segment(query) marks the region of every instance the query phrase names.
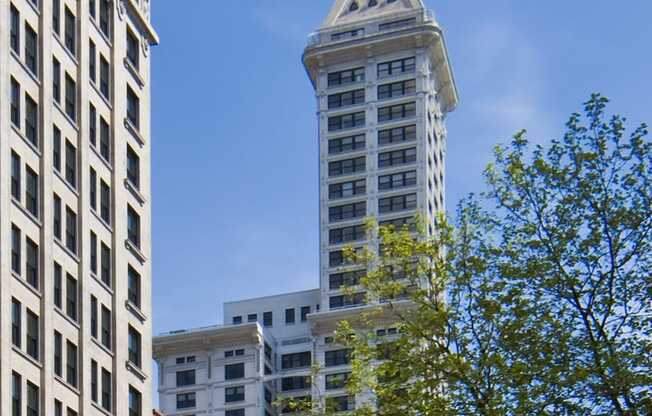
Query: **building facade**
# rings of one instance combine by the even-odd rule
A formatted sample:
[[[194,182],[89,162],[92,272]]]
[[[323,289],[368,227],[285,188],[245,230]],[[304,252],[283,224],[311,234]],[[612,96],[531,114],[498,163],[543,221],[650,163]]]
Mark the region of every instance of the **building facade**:
[[[151,372],[148,359],[151,355],[150,236],[151,221],[150,152],[150,47],[159,41],[150,23],[150,0],[0,0],[0,93],[0,247],[0,415],[151,415]]]
[[[350,369],[348,351],[333,341],[333,333],[339,322],[358,313],[371,302],[362,291],[352,294],[343,292],[344,287],[355,287],[366,269],[346,262],[342,251],[346,246],[378,248],[377,238],[366,234],[364,219],[373,216],[382,224],[410,224],[418,213],[425,220],[428,232],[433,233],[435,214],[444,210],[444,181],[446,142],[445,116],[457,106],[458,98],[442,32],[432,13],[426,10],[421,0],[336,0],[321,28],[311,35],[303,56],[304,65],[315,89],[318,112],[320,211],[320,288],[310,291],[225,304],[223,326],[164,334],[154,339],[154,355],[159,365],[159,386],[160,408],[168,415],[262,416],[289,413],[289,409],[272,407],[278,397],[291,397],[319,402],[329,400],[342,410],[349,410],[373,398],[369,397],[348,397],[345,386]],[[381,337],[393,337],[397,332],[390,322],[378,321],[377,334]],[[315,363],[320,370],[315,378],[312,373]]]

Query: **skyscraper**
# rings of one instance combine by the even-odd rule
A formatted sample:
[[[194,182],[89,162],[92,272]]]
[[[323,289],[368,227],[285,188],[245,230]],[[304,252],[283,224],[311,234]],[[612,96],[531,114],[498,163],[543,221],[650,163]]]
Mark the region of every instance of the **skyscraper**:
[[[339,321],[358,314],[372,302],[363,292],[344,293],[343,287],[356,287],[358,278],[367,270],[346,263],[342,251],[346,246],[379,248],[375,238],[368,240],[364,224],[364,217],[375,217],[383,224],[409,224],[418,213],[426,220],[429,233],[433,232],[435,213],[444,209],[444,167],[446,140],[445,115],[456,107],[458,98],[442,32],[433,15],[426,10],[421,0],[336,0],[321,28],[310,37],[302,59],[315,89],[318,106],[320,185],[320,288],[313,290],[224,304],[224,326],[170,332],[154,338],[154,355],[159,365],[160,407],[166,415],[192,415],[205,412],[218,416],[263,416],[289,413],[289,409],[277,408],[272,404],[281,396],[320,402],[328,398],[342,410],[350,410],[370,397],[349,397],[345,387],[350,370],[348,350],[334,341],[333,334]],[[397,330],[392,324],[378,322],[378,333],[388,337],[396,336]],[[312,377],[312,364],[320,366],[317,377]]]
[[[4,415],[139,415],[151,413],[151,378],[149,360],[151,355],[150,238],[151,198],[150,175],[150,46],[159,43],[149,19],[150,0],[0,0],[0,90],[3,94],[0,103],[0,247],[0,413]]]

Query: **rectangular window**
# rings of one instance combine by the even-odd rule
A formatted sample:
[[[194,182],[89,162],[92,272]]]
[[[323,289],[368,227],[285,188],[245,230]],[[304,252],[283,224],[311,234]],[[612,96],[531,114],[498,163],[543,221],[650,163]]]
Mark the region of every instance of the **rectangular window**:
[[[98,243],[97,236],[92,230],[90,233],[90,269],[93,274],[97,275],[98,263]]]
[[[364,67],[358,68],[336,72],[328,74],[328,87],[344,85],[353,83],[362,82],[365,80],[365,71]]]
[[[111,327],[112,324],[111,319],[111,312],[106,307],[102,305],[101,312],[101,342],[107,349],[111,350],[111,344],[112,346],[111,337],[111,332],[112,334]]]
[[[20,55],[20,13],[12,3],[10,9],[10,44],[11,48],[16,54]]]
[[[74,188],[76,188],[76,183],[77,173],[76,168],[77,164],[76,155],[76,149],[67,139],[65,148],[66,158],[65,165],[66,163],[66,181]]]
[[[344,396],[328,397],[326,401],[328,406],[336,412],[343,412],[353,410],[355,409],[355,397],[346,395]]]
[[[328,367],[346,365],[350,364],[351,352],[349,349],[341,349],[339,350],[329,351],[325,352],[325,366]]]
[[[378,78],[385,78],[391,76],[399,75],[405,73],[411,73],[415,71],[416,66],[416,62],[414,57],[409,57],[411,58],[406,58],[378,64],[377,68],[378,74]]]
[[[225,416],[245,416],[245,409],[235,409],[231,410],[226,410],[225,412]],[[266,416],[267,416],[267,412],[266,411]]]
[[[65,109],[66,113],[71,120],[76,121],[76,84],[74,80],[66,73],[66,88]]]
[[[39,147],[38,134],[38,104],[27,94],[25,94],[25,134],[28,141],[38,148]]]
[[[110,100],[110,67],[108,61],[100,53],[100,91],[103,96],[108,100]]]
[[[21,200],[21,159],[19,155],[13,151],[11,153],[11,170],[11,189],[12,197],[19,201]]]
[[[378,154],[378,164],[379,168],[384,168],[412,163],[416,162],[416,148],[409,148],[405,149],[382,153]]]
[[[389,30],[391,29],[395,29],[412,25],[412,24],[416,23],[416,18],[408,18],[410,19],[405,19],[379,24],[379,28],[378,26],[379,31]]]
[[[61,104],[61,64],[57,59],[53,57],[53,98],[57,103]]]
[[[110,154],[111,147],[110,146],[110,129],[109,124],[105,121],[103,117],[100,117],[100,154],[105,160],[110,162],[111,159]]]
[[[72,253],[77,254],[77,218],[76,213],[72,211],[69,207],[66,207],[66,248],[72,252]]]
[[[63,337],[59,332],[55,331],[54,334],[54,374],[57,376],[62,377],[63,365]]]
[[[140,126],[140,101],[138,97],[132,89],[127,85],[127,117],[133,126],[138,130]]]
[[[140,43],[137,38],[132,32],[132,31],[127,28],[126,34],[127,44],[127,57],[128,61],[132,64],[135,69],[139,69],[139,55]]]
[[[101,30],[107,38],[111,39],[110,27],[111,13],[111,0],[100,0],[99,21]]]
[[[92,146],[96,146],[97,128],[97,111],[94,105],[91,103],[89,106],[89,140]]]
[[[366,170],[366,156],[362,156],[357,158],[330,162],[329,165],[329,176],[336,176],[355,173],[362,172]]]
[[[74,321],[77,321],[77,301],[78,293],[77,280],[71,275],[67,274],[66,285],[66,315]]]
[[[21,92],[21,88],[19,83],[12,77],[11,80],[11,120],[14,125],[20,129],[21,123],[20,119],[21,117],[20,104]]]
[[[111,204],[111,191],[109,186],[102,180],[100,183],[100,215],[103,221],[104,221],[108,224],[111,224],[110,208]]]
[[[352,151],[365,149],[366,145],[365,133],[357,135],[329,140],[329,154],[336,154],[350,152]]]
[[[60,34],[60,13],[61,9],[60,0],[53,0],[52,5],[52,23],[54,32],[58,35]]]
[[[417,177],[416,171],[410,171],[406,172],[402,172],[388,175],[379,176],[378,181],[378,186],[380,191],[384,191],[388,190],[395,189],[412,186],[416,185]]]
[[[39,387],[28,381],[27,382],[27,416],[39,416],[40,400]]]
[[[301,390],[310,389],[311,385],[311,378],[304,376],[294,376],[292,377],[286,377],[282,378],[281,383],[281,389],[283,392]]]
[[[21,254],[22,250],[21,237],[21,231],[19,228],[12,224],[12,261],[11,259],[12,267],[12,271],[20,276],[21,273]]]
[[[413,94],[416,92],[416,81],[412,79],[378,86],[377,91],[378,99],[380,100],[400,97]]]
[[[269,312],[264,312],[263,317],[263,326],[266,327],[272,327],[273,325],[273,315],[271,311]]]
[[[185,409],[192,408],[196,407],[196,392],[192,392],[188,393],[177,394],[176,399],[176,405],[177,409]]]
[[[237,386],[235,387],[229,387],[225,388],[225,402],[228,403],[244,401],[245,399],[245,386]]]
[[[140,216],[128,205],[128,237],[129,241],[137,247],[140,248]]]
[[[247,317],[247,322],[251,323],[253,322],[257,322],[258,318],[257,314],[248,314]]]
[[[345,372],[347,373],[342,373],[330,374],[326,376],[326,390],[334,390],[347,388],[346,387],[351,374],[350,372]]]
[[[25,26],[25,64],[32,74],[38,77],[38,37],[37,33],[33,30],[31,26],[26,23]]]
[[[194,385],[196,384],[196,371],[194,369],[190,370],[180,371],[176,372],[176,386],[179,387]]]
[[[225,380],[231,380],[240,379],[245,377],[245,367],[244,363],[233,364],[225,365]]]
[[[95,19],[96,15],[96,0],[89,0],[89,13],[92,18]]]
[[[380,221],[378,226],[385,227],[393,227],[397,231],[402,231],[406,225],[408,230],[408,231],[412,232],[416,231],[416,223],[414,217],[404,217],[390,220]]]
[[[329,209],[329,221],[334,222],[362,218],[366,215],[366,201],[350,204],[331,207]]]
[[[61,310],[62,306],[62,302],[63,294],[62,296],[63,286],[62,280],[63,274],[62,267],[56,262],[54,262],[53,269],[54,277],[53,275],[54,296],[53,294],[54,300],[54,305]]]
[[[331,41],[338,41],[352,38],[362,36],[366,33],[364,28],[358,28],[351,30],[332,34],[331,37]]]
[[[238,325],[242,324],[242,316],[234,316],[232,319],[232,324],[234,325]]]
[[[329,305],[330,309],[336,309],[349,308],[366,305],[366,297],[365,293],[357,293],[352,295],[346,295],[334,296],[329,299]]]
[[[329,277],[329,286],[330,290],[338,290],[344,287],[353,287],[359,285],[360,279],[366,275],[366,270],[357,270],[355,271],[351,271],[339,273],[331,274]]]
[[[96,81],[97,73],[96,64],[97,56],[96,47],[95,43],[91,40],[89,40],[89,73],[90,79],[94,84]]]
[[[351,242],[356,241],[361,241],[366,239],[366,226],[362,224],[358,225],[334,229],[329,230],[329,244],[342,244]]]
[[[141,307],[141,278],[140,274],[135,271],[131,266],[128,266],[128,298],[131,303],[135,306],[139,308]]]
[[[127,149],[127,177],[130,182],[136,189],[140,189],[140,160],[138,155],[128,144]]]
[[[26,277],[27,283],[37,290],[39,289],[39,248],[37,244],[30,239],[26,237]]]
[[[58,127],[53,125],[53,166],[56,171],[59,172],[61,171],[61,132]]]
[[[378,131],[378,142],[380,146],[388,145],[398,143],[412,141],[416,140],[416,125],[409,125],[411,126],[406,126],[383,130]]]
[[[12,416],[21,416],[22,412],[22,378],[17,372],[12,372]]]
[[[20,302],[14,298],[12,298],[12,308],[11,312],[12,320],[12,342],[15,347],[21,348],[22,344],[21,338],[22,336],[22,306]]]
[[[38,183],[38,176],[30,167],[26,166],[26,209],[35,217],[39,218]]]
[[[291,369],[306,368],[311,366],[312,362],[312,355],[310,351],[305,352],[286,354],[282,355],[282,369]]]
[[[380,214],[401,211],[416,208],[417,204],[417,194],[408,194],[406,195],[401,195],[388,198],[379,199],[379,210]]]
[[[111,258],[111,249],[103,243],[101,243],[101,279],[108,287],[112,287]]]
[[[129,326],[128,333],[128,353],[129,361],[140,369],[142,361],[141,356],[142,356],[141,337],[140,333],[133,328],[134,327]]]
[[[328,108],[332,109],[344,107],[361,104],[364,104],[365,100],[365,89],[357,89],[359,90],[350,91],[334,94],[328,96]]]
[[[93,210],[97,210],[97,175],[95,170],[90,166],[89,177],[89,185],[90,201],[90,205]]]
[[[355,128],[360,127],[364,127],[366,120],[366,115],[364,111],[359,112],[337,116],[329,117],[328,122],[328,130],[329,132],[342,130]]]
[[[76,56],[76,19],[72,12],[65,6],[65,30],[64,39],[65,45],[69,52],[74,56]]]
[[[128,416],[142,416],[142,397],[141,393],[131,386],[129,386],[129,394],[128,398],[129,414]]]
[[[285,323],[288,324],[294,324],[295,322],[295,310],[294,308],[290,308],[285,310]]]
[[[112,379],[111,374],[107,369],[102,368],[102,398],[101,402],[102,408],[108,412],[111,412],[112,404]]]
[[[67,370],[66,379],[67,383],[76,388],[78,384],[78,351],[77,346],[69,341],[66,342],[67,348],[66,366]]]
[[[96,403],[98,402],[98,365],[96,361],[95,360],[91,360],[91,400]]]
[[[28,309],[26,312],[26,351],[29,356],[38,361],[39,359],[39,320],[38,316]]]
[[[95,296],[91,295],[90,309],[90,318],[91,336],[97,339],[98,335],[98,302]]]
[[[308,316],[311,312],[311,307],[309,306],[305,306],[301,308],[301,322],[306,322],[307,320],[307,314]]]
[[[383,122],[402,119],[416,117],[416,102],[411,102],[402,104],[379,108],[378,111],[378,122]]]
[[[63,416],[63,406],[62,402],[56,399],[54,401],[54,416]]]

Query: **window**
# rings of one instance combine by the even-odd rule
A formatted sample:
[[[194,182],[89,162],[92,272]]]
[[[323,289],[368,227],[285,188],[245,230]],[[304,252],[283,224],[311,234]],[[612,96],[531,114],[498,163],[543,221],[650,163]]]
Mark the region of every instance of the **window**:
[[[306,322],[307,320],[307,314],[308,316],[311,312],[311,307],[309,306],[303,306],[305,307],[301,307],[301,322]]]
[[[293,369],[310,367],[312,362],[312,356],[310,350],[305,352],[286,354],[282,355],[282,370]]]
[[[66,47],[73,56],[76,56],[76,26],[75,17],[70,10],[66,6],[65,11],[65,28],[64,41]]]
[[[357,270],[355,271],[351,271],[339,273],[331,274],[329,277],[329,284],[330,290],[337,290],[343,287],[349,287],[358,286],[360,279],[366,275],[366,270]]]
[[[127,144],[127,178],[134,187],[138,189],[140,188],[140,161],[139,157],[135,151]]]
[[[96,15],[96,0],[89,0],[89,13],[92,18],[95,19]]]
[[[258,319],[257,314],[249,314],[247,317],[247,322],[251,323],[253,322],[257,322]]]
[[[395,29],[412,25],[412,24],[416,23],[416,18],[408,18],[410,19],[406,19],[379,24],[379,31],[381,31]]]
[[[331,73],[328,74],[328,85],[329,87],[349,84],[353,83],[362,82],[365,80],[365,69],[362,67],[358,68]]]
[[[342,412],[356,409],[355,408],[355,397],[346,395],[344,396],[328,397],[327,401],[330,408],[334,409],[335,412]]]
[[[135,306],[139,308],[141,307],[141,276],[130,266],[128,266],[128,300]]]
[[[21,124],[20,119],[21,115],[20,114],[20,85],[12,76],[11,81],[11,120],[14,125],[19,128]]]
[[[366,157],[362,156],[361,157],[331,162],[329,164],[329,176],[335,176],[360,172],[364,172],[366,169]]]
[[[38,105],[30,96],[26,94],[25,97],[25,134],[28,141],[38,148],[39,144],[38,139]]]
[[[61,9],[60,0],[53,0],[52,7],[53,7],[52,14],[52,21],[53,29],[58,36],[60,33],[60,13]]]
[[[416,194],[410,194],[406,195],[401,195],[393,197],[387,198],[379,199],[379,210],[380,214],[412,209],[416,208],[417,202],[417,198]]]
[[[394,143],[398,143],[416,140],[416,125],[407,126],[401,127],[378,131],[378,141],[380,146],[389,145]]]
[[[94,339],[98,337],[98,302],[95,296],[91,295],[90,315],[90,319],[91,335]]]
[[[351,353],[350,349],[342,349],[338,350],[330,351],[325,352],[325,366],[330,367],[343,365],[347,365],[350,363]]]
[[[89,75],[92,82],[95,83],[97,74],[96,63],[97,58],[96,47],[95,43],[91,40],[89,40]]]
[[[90,205],[93,210],[97,210],[97,175],[95,170],[91,167],[90,168],[90,172],[89,176],[90,178],[89,182],[90,182],[89,186],[90,192]]]
[[[132,64],[135,69],[139,69],[139,53],[140,43],[136,37],[128,27],[126,32],[127,46],[127,57],[128,61]]]
[[[232,324],[234,325],[238,325],[242,324],[242,316],[234,316],[232,319]]]
[[[355,37],[362,36],[366,33],[364,28],[357,28],[355,29],[346,31],[332,34],[331,37],[331,41],[338,41],[346,39],[354,38]]]
[[[131,386],[129,386],[129,394],[128,398],[129,414],[128,416],[142,416],[142,397],[141,393]]]
[[[76,84],[74,80],[66,73],[66,86],[65,109],[66,113],[71,120],[76,121]]]
[[[17,372],[12,372],[12,416],[20,416],[22,413],[22,378]]]
[[[415,72],[415,58],[413,57],[408,58],[386,62],[378,64],[377,70],[378,72],[378,78],[383,78],[404,73]]]
[[[227,350],[229,351],[225,351],[224,356],[225,354],[225,358],[232,358],[234,355],[234,351],[232,350]]]
[[[358,225],[329,230],[329,244],[341,244],[350,242],[355,241],[360,241],[366,238],[366,226],[362,224]]]
[[[111,161],[110,152],[110,128],[108,123],[103,119],[105,118],[100,117],[100,155],[107,161]]]
[[[378,226],[385,227],[394,227],[394,229],[398,231],[402,230],[406,225],[409,231],[416,231],[416,225],[414,217],[404,217],[390,220],[380,221]]]
[[[57,126],[53,126],[53,166],[56,171],[59,172],[61,171],[61,131]]]
[[[21,232],[19,228],[12,224],[12,271],[20,276],[21,273]]]
[[[59,332],[55,331],[54,334],[54,374],[57,376],[62,377],[63,365],[63,340],[62,336]]]
[[[27,382],[27,416],[39,416],[39,408],[40,402],[39,387],[28,381]]]
[[[245,367],[244,363],[233,364],[225,365],[225,380],[229,380],[240,379],[245,377]]]
[[[34,216],[38,218],[39,217],[38,196],[38,176],[30,167],[26,166],[26,209]]]
[[[66,181],[74,188],[76,188],[76,148],[66,139],[66,149],[65,147],[66,155]]]
[[[96,403],[98,402],[98,365],[96,361],[95,360],[91,360],[91,400]]]
[[[366,192],[366,180],[362,179],[364,180],[360,180],[329,185],[329,199],[337,199],[359,195],[364,195]]]
[[[112,285],[111,260],[111,249],[103,243],[101,243],[101,281],[109,287],[113,286]]]
[[[77,252],[77,218],[76,214],[68,207],[66,207],[66,248],[76,255]]]
[[[66,315],[74,321],[77,321],[77,303],[78,291],[77,282],[75,278],[67,273],[66,286]]]
[[[358,10],[359,8],[357,1],[353,1],[350,6],[349,8],[349,12],[353,12]]]
[[[364,149],[366,145],[366,140],[364,134],[360,134],[358,135],[334,139],[329,140],[329,154],[336,154],[354,151]]]
[[[293,308],[289,308],[291,309],[286,309],[285,314],[285,323],[288,324],[294,324],[295,322],[295,309]]]
[[[96,146],[97,126],[97,112],[95,107],[91,102],[89,105],[89,140],[92,146]]]
[[[343,389],[345,388],[347,384],[351,374],[349,371],[344,373],[339,373],[326,375],[326,390],[330,390]]]
[[[20,54],[20,15],[18,11],[12,3],[10,9],[10,26],[11,24],[10,33],[10,44],[11,48],[16,54]]]
[[[359,104],[363,104],[365,101],[365,89],[357,89],[359,90],[350,91],[334,94],[328,96],[328,108],[332,109],[350,106]]]
[[[102,368],[102,385],[101,389],[102,393],[101,398],[101,402],[102,408],[111,413],[112,401],[112,379],[111,374],[107,369]]]
[[[137,247],[140,248],[140,216],[128,205],[128,237],[129,241]]]
[[[416,148],[409,148],[407,149],[397,150],[392,152],[380,153],[378,157],[378,164],[379,168],[383,168],[412,163],[416,162]]]
[[[14,298],[12,298],[12,310],[11,314],[12,320],[12,342],[15,347],[21,348],[22,342],[21,343],[22,323],[22,306],[20,302]]]
[[[140,102],[138,97],[131,88],[127,85],[127,117],[133,126],[138,130],[140,126],[140,112],[139,114],[140,106]]]
[[[102,306],[101,313],[101,342],[107,349],[111,350],[111,312],[104,306]]]
[[[12,197],[19,201],[20,201],[21,197],[21,157],[13,151],[11,153],[12,168],[11,179],[11,187]]]
[[[177,409],[195,408],[196,404],[196,393],[193,392],[189,393],[177,394],[176,398],[177,404]]]
[[[329,209],[329,221],[332,222],[361,218],[366,215],[366,203],[364,200],[363,202],[331,207]]]
[[[26,351],[29,356],[38,361],[39,359],[39,320],[38,316],[28,309],[26,312]]]
[[[417,185],[416,184],[417,175],[416,171],[409,171],[407,172],[402,172],[394,174],[388,175],[379,176],[378,180],[379,186],[379,190],[382,191]]]
[[[111,204],[111,191],[109,186],[102,180],[100,183],[100,216],[102,220],[108,224],[111,224],[110,208]]]
[[[128,349],[129,361],[140,369],[142,360],[141,359],[141,337],[140,333],[133,328],[134,327],[129,326],[128,333]]]
[[[415,117],[416,113],[416,103],[414,102],[385,107],[378,109],[378,122],[382,122],[395,120],[413,117]]]
[[[63,404],[59,400],[55,399],[54,404],[54,416],[63,416]]]
[[[368,5],[368,7],[373,7],[377,5],[377,0],[369,0]]]
[[[304,376],[295,376],[289,377],[282,378],[281,383],[281,388],[283,392],[310,389],[311,385],[311,378]]]
[[[62,267],[58,263],[54,262],[53,268],[54,272],[53,282],[54,290],[54,294],[53,296],[54,300],[54,304],[57,308],[62,309],[62,297],[63,299],[62,290],[63,285],[62,280],[62,274],[63,276]]]
[[[416,81],[412,79],[378,86],[377,91],[378,99],[380,100],[401,97],[407,95],[414,94],[416,91]]]
[[[245,409],[236,409],[232,410],[226,410],[225,412],[225,416],[245,416]]]
[[[60,63],[57,59],[53,57],[53,97],[56,102],[60,104],[61,102],[61,67]]]
[[[351,295],[344,295],[334,296],[329,299],[329,303],[330,309],[338,309],[355,307],[365,305],[366,303],[366,297],[365,293],[358,293]]]
[[[66,378],[67,383],[76,388],[78,384],[78,350],[76,345],[69,341],[67,341],[66,346],[67,351],[66,364],[67,371]]]
[[[273,325],[273,316],[272,312],[264,312],[263,317],[263,326],[266,327],[272,327]]]
[[[110,39],[111,37],[110,29],[111,11],[111,4],[110,0],[100,0],[100,7],[99,14],[100,28],[106,37]]]
[[[227,403],[243,401],[245,400],[245,386],[237,386],[235,387],[229,387],[225,388],[225,402]]]
[[[98,258],[98,243],[97,236],[92,230],[90,233],[90,268],[92,273],[96,275],[97,274]]]
[[[100,91],[103,96],[108,100],[110,100],[110,89],[109,91],[110,83],[110,69],[108,61],[100,53]]]
[[[30,239],[26,237],[26,277],[27,283],[37,290],[39,289],[39,249],[37,244]]]
[[[38,43],[37,38],[38,36],[34,30],[26,22],[25,27],[25,64],[32,74],[38,77]]]
[[[366,116],[364,111],[359,112],[337,116],[329,117],[328,122],[328,130],[329,132],[342,130],[360,127],[364,127],[366,120]]]
[[[194,368],[193,370],[178,371],[176,374],[176,387],[182,387],[196,384],[196,376]]]

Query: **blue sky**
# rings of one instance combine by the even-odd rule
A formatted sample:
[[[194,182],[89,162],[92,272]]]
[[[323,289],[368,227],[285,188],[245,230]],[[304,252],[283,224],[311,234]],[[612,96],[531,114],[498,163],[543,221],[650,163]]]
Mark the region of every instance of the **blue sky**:
[[[153,49],[153,274],[154,332],[221,323],[222,302],[317,287],[318,283],[318,203],[317,126],[314,94],[300,61],[307,34],[317,28],[328,11],[332,0],[193,0],[184,8],[176,0],[153,1],[153,22],[161,38],[161,45]],[[652,7],[650,0],[549,0],[427,0],[427,6],[435,11],[445,32],[461,98],[460,106],[448,119],[447,195],[449,209],[467,193],[482,190],[482,172],[496,143],[506,142],[517,129],[528,128],[534,141],[545,142],[559,135],[567,118],[595,90],[612,98],[611,110],[626,115],[632,124],[652,120],[652,27],[649,23]]]

